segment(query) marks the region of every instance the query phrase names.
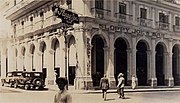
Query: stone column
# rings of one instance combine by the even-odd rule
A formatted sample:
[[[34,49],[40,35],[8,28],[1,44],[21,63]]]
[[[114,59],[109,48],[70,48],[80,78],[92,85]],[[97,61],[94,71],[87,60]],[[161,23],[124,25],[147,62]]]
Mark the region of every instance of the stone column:
[[[104,74],[106,74],[108,70],[107,63],[108,65],[108,58],[109,60],[108,56],[109,58],[108,54],[109,48],[107,47],[105,47],[103,48],[104,52]]]
[[[147,75],[148,85],[152,85],[149,83],[149,80],[151,80],[151,75],[150,71],[151,67],[151,51],[149,50],[146,51],[147,55]]]
[[[151,41],[153,42],[151,42],[152,44],[151,43],[152,47],[151,54],[152,52],[151,57],[151,61],[150,65],[151,63],[150,68],[151,68],[150,71],[151,80],[149,80],[149,85],[150,83],[152,87],[156,87],[157,85],[156,71],[156,66],[155,62],[156,56],[155,45],[156,47],[155,42],[155,38],[157,37],[152,37]]]
[[[92,88],[93,84],[91,76],[91,52],[92,48],[91,44],[90,37],[88,37],[88,33],[87,32],[89,31],[83,30],[78,30],[75,32],[76,44],[76,50],[77,54],[76,56],[77,60],[77,64],[76,75],[77,73],[75,80],[75,89],[88,89]]]
[[[169,55],[169,53],[168,52],[164,52],[163,56],[164,56],[163,60],[163,64],[164,68],[163,67],[164,71],[164,75],[165,79],[164,81],[165,85],[168,85],[168,79],[169,79],[167,74],[168,70],[168,65],[170,64],[167,64],[169,60],[168,61],[169,57],[168,59]]]
[[[108,74],[107,72],[110,83],[110,87],[113,87],[111,88],[116,87],[116,82],[114,76],[114,68],[115,70],[114,65],[114,45],[113,47],[114,41],[113,43],[114,39],[114,35],[112,34],[108,35],[110,36],[110,41],[109,45],[110,43],[108,54],[109,54],[107,60],[108,58],[108,69],[107,67],[108,71]]]
[[[45,51],[47,55],[46,54],[47,58],[46,56],[47,68],[47,79],[46,84],[49,85],[54,85],[55,83],[55,79],[54,64],[54,50],[51,49],[51,41],[49,37],[47,37],[46,36],[45,41],[47,41],[47,50]]]
[[[167,68],[166,67],[167,71],[166,78],[166,83],[169,87],[173,87],[174,85],[174,79],[172,75],[172,68],[173,70],[172,65],[172,41],[170,38],[169,43],[169,52],[167,56],[168,56],[167,59],[167,66],[166,64]]]
[[[127,80],[128,78],[127,83],[129,85],[131,85],[132,79],[132,73],[133,75],[132,70],[132,51],[129,47],[127,50],[127,65],[128,63],[127,68]]]
[[[136,51],[137,53],[136,46],[136,37],[132,37],[132,67],[131,68],[132,74],[136,75]]]
[[[32,57],[31,59],[32,54],[31,56],[29,49],[30,51],[30,47],[26,41],[25,45],[26,49],[25,47],[26,50],[25,51],[24,64],[26,71],[32,71],[32,59],[31,61]]]
[[[7,69],[7,59],[6,61],[7,57],[7,53],[6,49],[2,48],[1,51],[1,70],[0,74],[1,72],[0,77],[5,78],[6,77]]]
[[[17,66],[18,70],[24,71],[23,70],[23,62],[24,64],[23,59],[21,48],[18,48],[17,63]]]

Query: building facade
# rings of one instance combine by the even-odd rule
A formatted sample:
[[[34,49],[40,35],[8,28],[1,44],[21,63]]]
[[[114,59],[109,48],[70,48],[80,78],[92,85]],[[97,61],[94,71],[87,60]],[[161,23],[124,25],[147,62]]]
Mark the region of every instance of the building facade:
[[[67,77],[70,85],[74,85],[75,89],[89,89],[98,86],[101,77],[106,73],[110,81],[110,86],[115,87],[117,83],[117,76],[120,72],[124,74],[126,86],[131,85],[131,81],[132,75],[136,75],[138,86],[150,86],[154,87],[161,86],[167,86],[171,87],[180,85],[180,38],[180,5],[178,1],[172,0],[48,0],[43,1],[29,0],[16,0],[10,3],[11,6],[6,13],[6,18],[11,21],[11,27],[12,35],[7,47],[6,60],[7,68],[0,73],[5,75],[7,71],[19,70],[28,71],[43,71],[46,77],[46,85],[55,85],[54,81],[56,77]],[[64,24],[60,18],[55,15],[53,8],[55,5],[75,13],[79,15],[79,23],[70,26],[67,30],[66,35],[63,30]],[[6,68],[2,67],[1,70]]]

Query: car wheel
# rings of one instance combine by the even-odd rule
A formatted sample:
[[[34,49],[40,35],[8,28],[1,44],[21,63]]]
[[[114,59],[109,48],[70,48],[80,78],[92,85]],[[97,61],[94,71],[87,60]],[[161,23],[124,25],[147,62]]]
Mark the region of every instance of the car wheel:
[[[33,84],[38,87],[41,87],[43,84],[42,80],[39,78],[37,78],[33,80]]]
[[[11,81],[10,83],[10,87],[13,87],[13,83]]]
[[[17,81],[14,85],[14,88],[18,88],[18,84]]]
[[[25,90],[29,90],[29,88],[30,88],[28,84],[25,84],[24,88]]]

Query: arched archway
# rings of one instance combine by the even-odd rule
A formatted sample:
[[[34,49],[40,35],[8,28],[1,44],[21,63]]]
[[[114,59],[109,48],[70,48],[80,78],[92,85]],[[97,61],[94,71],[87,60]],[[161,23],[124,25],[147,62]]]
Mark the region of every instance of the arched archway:
[[[23,63],[22,66],[23,64],[22,68],[23,66],[23,71],[26,71],[25,64],[25,58],[26,48],[23,46],[21,50],[22,59]]]
[[[127,85],[127,45],[125,40],[121,38],[119,38],[115,41],[114,48],[115,48],[114,55],[114,63],[115,61],[114,65],[115,71],[114,69],[114,74],[116,82],[117,85],[118,82],[117,77],[119,73],[123,73],[124,75],[125,81],[125,85]]]
[[[138,42],[136,48],[137,49],[136,56],[136,73],[138,80],[138,85],[141,86],[146,86],[148,81],[147,78],[147,46],[145,42],[141,40],[141,41]]]
[[[180,85],[180,68],[179,70],[180,64],[180,46],[176,44],[176,45],[173,46],[172,53],[173,53],[172,58],[172,67],[173,71],[174,85],[176,86]]]
[[[60,65],[59,60],[60,56],[59,58],[60,54],[60,48],[59,50],[60,46],[59,42],[57,38],[54,38],[52,41],[52,46],[51,47],[53,51],[54,49],[54,68],[56,76],[56,78],[60,77]]]
[[[15,49],[15,59],[16,57],[15,64],[16,70],[18,70],[18,51],[16,47]]]
[[[74,81],[76,73],[76,63],[77,65],[76,57],[76,53],[75,40],[74,36],[70,36],[68,44],[68,49],[69,47],[68,51],[69,49],[68,54],[68,62],[69,66],[68,71],[68,77],[69,83],[70,85],[74,85]]]
[[[40,50],[42,54],[41,57],[41,65],[42,71],[44,75],[43,79],[45,80],[46,76],[47,78],[47,73],[46,60],[46,51],[45,53],[46,49],[46,44],[43,40],[40,44]]]
[[[35,63],[35,53],[34,55],[35,49],[35,45],[33,44],[31,44],[30,47],[31,60],[32,63],[31,64],[32,68],[31,66],[33,72],[34,71],[36,70],[34,65]]]
[[[92,72],[91,75],[92,73],[93,86],[99,86],[100,81],[101,77],[103,77],[104,72],[105,74],[104,69],[105,69],[104,66],[104,48],[105,44],[103,38],[98,35],[95,35],[92,39],[92,43],[91,41],[92,46],[93,46],[91,50],[92,50],[91,53],[91,64],[92,62],[91,66],[92,70],[90,71]]]
[[[163,43],[158,43],[156,46],[156,60],[155,58],[156,62],[155,61],[156,65],[156,70],[157,84],[158,86],[162,86],[165,85],[165,55],[164,57],[165,51],[165,45],[164,47]]]

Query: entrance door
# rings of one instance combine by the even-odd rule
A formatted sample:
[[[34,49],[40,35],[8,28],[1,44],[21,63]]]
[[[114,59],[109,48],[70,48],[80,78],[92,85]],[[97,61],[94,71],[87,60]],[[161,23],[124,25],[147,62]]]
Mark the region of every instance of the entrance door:
[[[68,73],[69,81],[69,85],[74,85],[75,73],[75,68],[77,67],[73,66],[69,66]]]

